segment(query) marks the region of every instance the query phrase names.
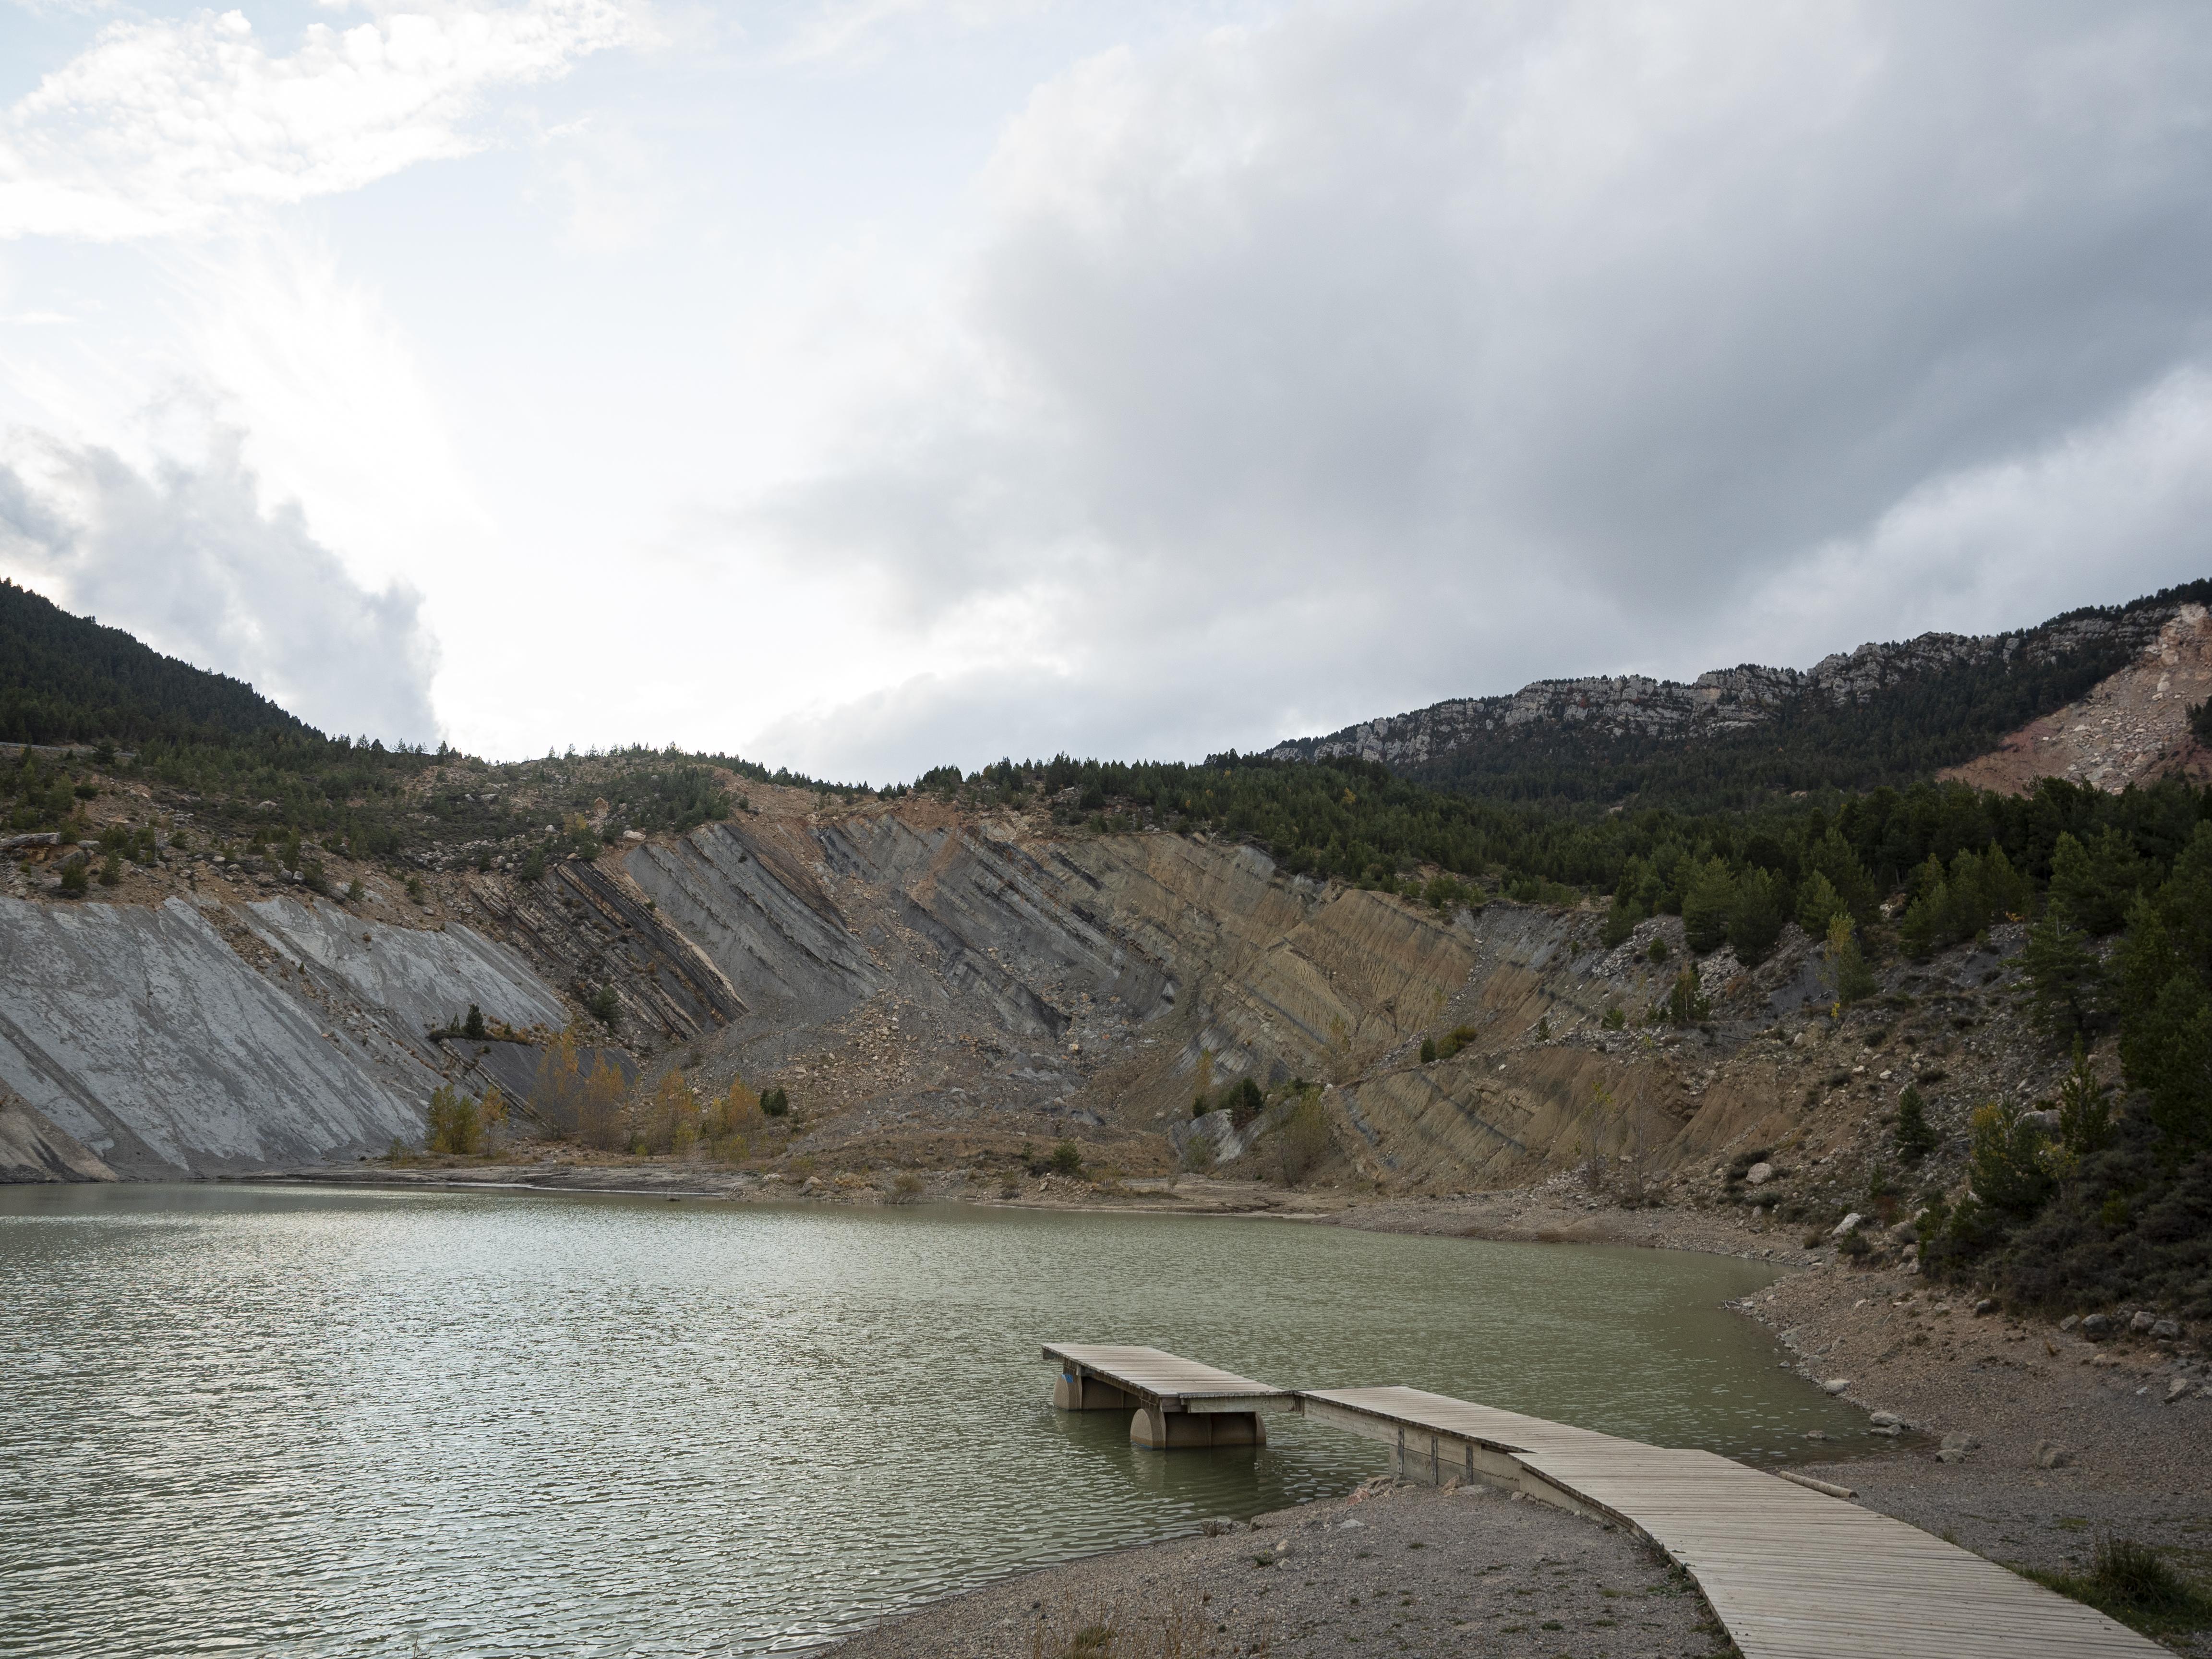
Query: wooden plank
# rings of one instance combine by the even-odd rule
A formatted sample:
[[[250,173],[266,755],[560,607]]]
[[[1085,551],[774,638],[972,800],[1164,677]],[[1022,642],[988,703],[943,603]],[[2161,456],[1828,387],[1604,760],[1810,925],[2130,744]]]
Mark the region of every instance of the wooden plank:
[[[1528,1495],[1618,1517],[1688,1570],[1746,1659],[2153,1659],[2166,1651],[2104,1615],[1904,1522],[1705,1451],[1658,1448],[1405,1387],[1302,1391],[1300,1408],[1325,1423],[1395,1443],[1405,1433],[1408,1466],[1430,1464],[1426,1436],[1440,1441],[1437,1468],[1456,1474],[1466,1466],[1452,1449],[1474,1445],[1493,1472],[1502,1462],[1518,1468]]]

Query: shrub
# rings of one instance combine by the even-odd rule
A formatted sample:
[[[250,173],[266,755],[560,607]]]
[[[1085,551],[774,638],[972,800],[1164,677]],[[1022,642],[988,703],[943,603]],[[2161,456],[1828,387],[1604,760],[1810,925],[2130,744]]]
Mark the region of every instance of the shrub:
[[[80,896],[88,890],[88,860],[81,854],[69,860],[60,867],[60,891],[66,896]]]
[[[760,1099],[760,1108],[763,1115],[771,1118],[781,1119],[788,1115],[791,1109],[787,1092],[782,1087],[774,1087],[763,1092]]]
[[[543,878],[548,867],[544,848],[532,848],[516,872],[520,880],[535,883]]]
[[[1475,1041],[1477,1034],[1471,1026],[1461,1025],[1455,1028],[1437,1042],[1436,1058],[1448,1060]]]
[[[1279,1151],[1285,1182],[1291,1185],[1301,1184],[1325,1158],[1330,1150],[1331,1139],[1321,1096],[1318,1089],[1301,1090],[1283,1127]]]
[[[111,853],[100,866],[98,879],[102,886],[112,888],[118,885],[122,872],[122,860],[118,854]]]
[[[458,1155],[471,1155],[482,1151],[483,1131],[477,1102],[462,1091],[450,1085],[441,1085],[434,1091],[426,1110],[426,1147],[431,1152]]]
[[[469,1006],[463,1024],[461,1036],[469,1040],[483,1040],[486,1036],[486,1022],[481,1008],[472,1002]]]
[[[1627,1024],[1625,1012],[1619,1003],[1608,1006],[1601,1022],[1604,1029],[1609,1030],[1620,1030],[1624,1029]]]
[[[910,1205],[920,1201],[924,1194],[925,1184],[921,1177],[915,1172],[908,1171],[896,1176],[886,1202],[896,1205]]]
[[[1668,959],[1669,949],[1664,937],[1656,936],[1651,940],[1647,954],[1649,960],[1655,964],[1663,963]]]
[[[619,1023],[621,1012],[619,999],[611,987],[604,986],[591,993],[586,1000],[586,1010],[604,1026],[612,1029]]]
[[[1081,1172],[1084,1162],[1082,1151],[1073,1140],[1063,1139],[1056,1145],[1048,1161],[1052,1172],[1073,1176]]]
[[[1678,1026],[1686,1026],[1700,1023],[1711,1017],[1711,1004],[1702,994],[1698,977],[1694,969],[1686,966],[1678,975],[1670,989],[1665,1008],[1665,1017],[1668,1022]]]
[[[362,883],[356,878],[349,882],[345,893],[346,901],[350,903],[359,903],[365,896],[365,889]]]
[[[1229,1111],[1233,1125],[1241,1128],[1257,1118],[1266,1105],[1265,1093],[1253,1079],[1247,1077],[1224,1089],[1220,1107]]]
[[[1420,1044],[1419,1057],[1420,1062],[1425,1065],[1433,1063],[1438,1058],[1438,1051],[1437,1043],[1433,1037],[1425,1037]]]

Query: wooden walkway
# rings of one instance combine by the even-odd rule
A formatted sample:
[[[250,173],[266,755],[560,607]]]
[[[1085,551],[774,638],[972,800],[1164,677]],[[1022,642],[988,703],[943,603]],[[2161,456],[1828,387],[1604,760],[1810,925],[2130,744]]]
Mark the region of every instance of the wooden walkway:
[[[1404,1387],[1301,1391],[1303,1414],[1395,1446],[1399,1473],[1417,1480],[1478,1479],[1626,1527],[1645,1537],[1691,1574],[1746,1659],[2152,1659],[2168,1651],[2101,1614],[1906,1523],[1706,1452],[1662,1449]]]

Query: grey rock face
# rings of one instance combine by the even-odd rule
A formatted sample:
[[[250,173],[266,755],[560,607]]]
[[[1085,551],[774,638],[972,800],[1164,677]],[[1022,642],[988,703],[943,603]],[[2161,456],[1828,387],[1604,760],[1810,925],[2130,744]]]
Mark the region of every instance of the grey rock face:
[[[434,933],[366,926],[333,906],[324,911],[285,899],[254,906],[240,933],[276,951],[268,973],[258,972],[204,914],[180,899],[155,908],[90,904],[64,909],[0,898],[0,955],[10,966],[0,989],[0,1080],[119,1173],[141,1179],[225,1174],[382,1150],[394,1137],[419,1138],[422,1103],[440,1080],[422,1028],[472,1000],[526,1018],[559,1011],[558,998],[517,961],[463,928]]]

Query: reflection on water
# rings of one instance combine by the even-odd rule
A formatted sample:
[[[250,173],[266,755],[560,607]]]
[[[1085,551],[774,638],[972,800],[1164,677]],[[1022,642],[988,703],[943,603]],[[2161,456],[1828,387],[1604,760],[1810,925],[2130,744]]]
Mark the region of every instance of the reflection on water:
[[[1130,1446],[1122,1415],[1053,1413],[1043,1340],[1145,1341],[1289,1387],[1404,1382],[1645,1439],[1742,1455],[1861,1431],[1857,1416],[1781,1369],[1765,1335],[1715,1305],[1768,1280],[1771,1271],[1732,1259],[1398,1237],[1269,1222],[945,1210],[778,1210],[655,1200],[199,1187],[14,1189],[0,1206],[0,1654],[711,1654],[788,1650],[1003,1572],[1340,1490],[1383,1467],[1382,1448],[1282,1416],[1264,1450],[1157,1454]]]

